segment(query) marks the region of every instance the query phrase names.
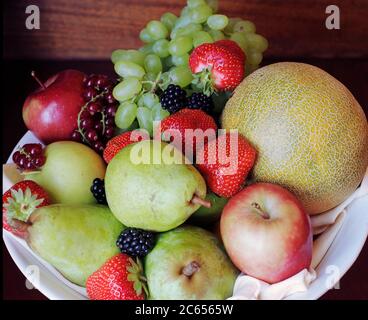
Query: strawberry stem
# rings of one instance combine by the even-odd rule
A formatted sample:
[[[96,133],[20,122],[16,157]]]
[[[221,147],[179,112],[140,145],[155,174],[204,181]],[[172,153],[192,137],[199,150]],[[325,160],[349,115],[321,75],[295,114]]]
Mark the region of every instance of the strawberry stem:
[[[193,75],[194,80],[193,78],[192,84],[197,87],[200,91],[204,93],[205,95],[210,96],[215,92],[214,82],[211,71],[211,67],[208,67]]]

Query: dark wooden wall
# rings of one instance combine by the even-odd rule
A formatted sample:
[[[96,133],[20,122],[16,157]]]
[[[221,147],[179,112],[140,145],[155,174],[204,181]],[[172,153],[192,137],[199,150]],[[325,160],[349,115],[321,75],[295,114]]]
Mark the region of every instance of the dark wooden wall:
[[[140,44],[138,33],[148,20],[159,19],[162,12],[171,11],[178,14],[186,1],[182,0],[7,0],[4,4],[4,58],[79,59],[107,59],[114,48],[137,48]],[[267,53],[268,57],[325,57],[329,58],[344,57],[368,57],[368,0],[220,0],[220,11],[230,16],[238,16],[254,21],[259,32],[269,39],[270,47]],[[30,30],[25,29],[25,9],[28,4],[37,4],[41,9],[41,30]],[[341,12],[341,30],[329,30],[325,29],[326,6],[330,4],[338,5]]]

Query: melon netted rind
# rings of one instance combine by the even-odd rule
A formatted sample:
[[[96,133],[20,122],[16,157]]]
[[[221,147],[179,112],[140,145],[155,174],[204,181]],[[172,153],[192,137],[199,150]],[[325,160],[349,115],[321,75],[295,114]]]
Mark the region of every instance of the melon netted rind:
[[[341,83],[326,72],[314,66],[302,63],[282,62],[263,67],[247,77],[238,87],[224,109],[221,119],[222,127],[226,129],[237,128],[254,146],[258,152],[258,158],[252,173],[255,181],[276,183],[289,189],[300,199],[309,214],[317,214],[333,208],[347,198],[359,186],[368,164],[368,126],[366,117],[361,107],[349,90]]]

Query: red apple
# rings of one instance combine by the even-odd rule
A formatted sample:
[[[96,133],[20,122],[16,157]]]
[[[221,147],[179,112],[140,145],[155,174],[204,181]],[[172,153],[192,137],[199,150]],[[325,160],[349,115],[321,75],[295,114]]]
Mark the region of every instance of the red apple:
[[[82,96],[84,73],[76,70],[65,70],[51,77],[37,90],[28,96],[23,106],[23,119],[28,129],[32,131],[40,140],[47,144],[55,141],[64,140],[70,140],[71,134],[77,127],[77,120],[78,114],[84,102]]]
[[[296,197],[287,190],[277,185],[266,183],[257,183],[245,188],[229,200],[222,213],[220,225],[221,235],[226,251],[235,265],[244,273],[269,283],[274,283],[284,280],[310,266],[312,255],[312,231],[309,217]]]

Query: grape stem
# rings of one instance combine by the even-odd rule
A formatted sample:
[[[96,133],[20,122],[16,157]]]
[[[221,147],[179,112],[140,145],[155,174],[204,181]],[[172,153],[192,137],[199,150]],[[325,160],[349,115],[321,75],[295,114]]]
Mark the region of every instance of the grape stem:
[[[152,86],[151,90],[146,92],[154,93],[156,91],[157,87],[161,80],[161,74],[163,73],[159,72],[155,80],[153,81],[142,81],[142,84],[151,84]]]
[[[40,86],[42,89],[43,90],[47,89],[46,88],[46,87],[40,80],[37,76],[35,72],[36,71],[31,71],[31,75],[36,81]]]

